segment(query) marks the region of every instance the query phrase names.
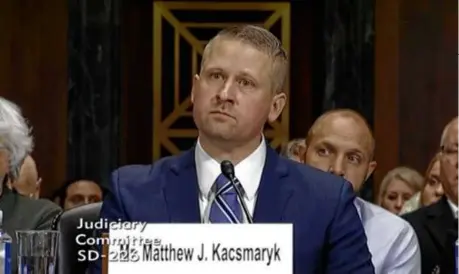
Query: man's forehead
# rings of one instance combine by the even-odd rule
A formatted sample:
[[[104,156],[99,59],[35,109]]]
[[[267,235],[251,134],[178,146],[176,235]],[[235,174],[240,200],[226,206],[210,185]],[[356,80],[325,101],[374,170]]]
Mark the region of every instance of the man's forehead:
[[[323,145],[338,150],[366,153],[369,145],[368,142],[349,136],[347,136],[330,132],[328,134],[323,132],[318,132],[318,134],[313,137],[312,145]]]
[[[457,118],[456,118],[448,124],[444,130],[444,132],[441,141],[441,146],[458,145],[458,122]]]
[[[220,38],[213,41],[204,57],[203,68],[212,67],[216,65],[230,65],[234,66],[238,64],[242,66],[247,63],[252,66],[258,64],[260,68],[266,67],[266,63],[269,63],[271,60],[269,56],[265,53],[257,49],[253,46],[244,42],[233,39]],[[256,63],[251,60],[248,59],[256,59]],[[229,57],[231,58],[224,58]]]
[[[97,192],[95,193],[101,192],[101,188],[100,187],[96,182],[88,180],[78,180],[71,184],[67,187],[67,192],[73,194],[83,194],[92,193]]]
[[[372,155],[374,143],[372,135],[370,130],[367,126],[364,121],[360,121],[354,117],[348,116],[343,116],[338,114],[332,114],[318,119],[318,120],[311,130],[311,134],[309,137],[316,142],[331,142],[356,149],[362,150],[362,152],[367,152]]]

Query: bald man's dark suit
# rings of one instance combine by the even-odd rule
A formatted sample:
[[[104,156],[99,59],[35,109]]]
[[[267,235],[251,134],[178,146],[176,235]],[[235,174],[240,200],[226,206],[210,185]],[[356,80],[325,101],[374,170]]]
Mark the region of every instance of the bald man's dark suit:
[[[34,200],[16,193],[14,193],[7,188],[4,188],[3,194],[0,198],[0,208],[3,212],[3,229],[13,238],[12,253],[12,265],[13,273],[17,273],[17,251],[16,230],[47,230],[51,229],[52,222],[56,215],[60,213],[61,211],[60,207],[50,201],[42,199]]]

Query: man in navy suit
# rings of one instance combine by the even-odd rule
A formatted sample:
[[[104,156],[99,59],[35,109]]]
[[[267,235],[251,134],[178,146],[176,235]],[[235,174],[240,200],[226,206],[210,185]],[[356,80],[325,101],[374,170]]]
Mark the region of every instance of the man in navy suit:
[[[288,68],[287,56],[279,40],[267,30],[255,26],[246,25],[232,27],[222,31],[208,43],[204,51],[199,75],[194,76],[191,97],[194,106],[193,117],[199,131],[199,137],[195,147],[179,156],[165,158],[149,166],[124,166],[113,173],[111,191],[107,196],[102,207],[101,216],[110,220],[143,221],[151,223],[199,223],[203,221],[214,223],[240,223],[248,220],[237,201],[235,191],[221,173],[220,164],[223,160],[230,160],[235,166],[235,174],[241,186],[244,201],[255,223],[294,223],[294,273],[303,274],[312,273],[361,274],[374,273],[363,227],[353,202],[355,198],[350,184],[341,178],[283,158],[267,145],[262,133],[265,123],[276,121],[286,104],[286,95],[283,90]],[[220,199],[209,199],[209,193],[219,193]],[[95,266],[95,273],[101,271]]]

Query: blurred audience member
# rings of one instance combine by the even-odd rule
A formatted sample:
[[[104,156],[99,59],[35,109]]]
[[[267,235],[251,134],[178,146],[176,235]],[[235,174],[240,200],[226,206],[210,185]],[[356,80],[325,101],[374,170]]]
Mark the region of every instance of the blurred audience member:
[[[457,237],[458,213],[458,121],[457,117],[447,125],[444,130],[441,138],[440,157],[440,180],[443,186],[444,194],[440,200],[429,206],[421,208],[405,216],[415,229],[420,243],[422,258],[422,274],[439,273],[454,273],[454,268],[455,258],[454,254]]]
[[[397,167],[386,174],[380,186],[377,203],[379,205],[395,214],[399,215],[405,202],[409,200],[412,196],[423,188],[424,179],[420,173],[413,169],[406,167]]]
[[[18,107],[10,101],[0,97],[0,180],[1,184],[0,189],[0,208],[3,212],[3,228],[13,237],[12,254],[12,260],[11,264],[13,268],[11,273],[17,273],[17,259],[16,230],[45,230],[51,228],[53,219],[61,212],[59,207],[47,200],[35,199],[31,199],[18,194],[12,191],[6,186],[9,179],[13,182],[17,181],[23,161],[32,151],[33,145],[33,140],[30,134],[30,130]]]
[[[77,180],[71,180],[67,181],[64,185],[56,194],[53,198],[53,200],[64,208],[64,210],[68,210],[80,206],[95,203],[102,201],[104,192],[101,186],[94,181],[89,179],[79,179]]]
[[[40,194],[41,178],[38,178],[38,174],[36,164],[33,158],[29,154],[25,159],[22,165],[19,173],[19,177],[12,183],[11,178],[8,182],[8,187],[13,190],[24,196],[30,197],[31,198],[38,199]]]
[[[373,158],[375,143],[371,130],[363,117],[352,110],[334,110],[324,114],[318,118],[309,131],[306,141],[306,152],[303,158],[303,162],[321,170],[343,177],[351,183],[357,193],[375,169],[377,165]],[[354,202],[364,227],[376,274],[415,274],[420,273],[420,251],[414,230],[407,222],[385,210],[360,198],[356,198]]]
[[[304,152],[305,148],[305,139],[299,138],[290,141],[284,146],[281,152],[281,155],[295,161],[300,162],[301,162],[301,154]]]
[[[414,195],[410,200],[406,201],[400,213],[401,214],[406,214],[410,212],[414,211],[423,206],[427,206],[432,204],[438,201],[442,196],[444,194],[442,185],[440,179],[440,163],[439,159],[440,153],[438,153],[431,161],[428,166],[425,174],[424,181],[424,186],[422,190]]]

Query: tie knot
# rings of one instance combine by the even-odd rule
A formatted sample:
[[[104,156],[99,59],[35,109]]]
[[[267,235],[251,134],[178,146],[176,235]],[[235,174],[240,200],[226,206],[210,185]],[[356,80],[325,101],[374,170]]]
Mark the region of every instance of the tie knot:
[[[237,193],[236,189],[234,189],[233,185],[229,179],[221,173],[217,178],[214,184],[215,190],[217,195],[230,195],[235,194]],[[244,190],[239,180],[237,178],[233,181],[235,185],[244,197],[245,194]]]

